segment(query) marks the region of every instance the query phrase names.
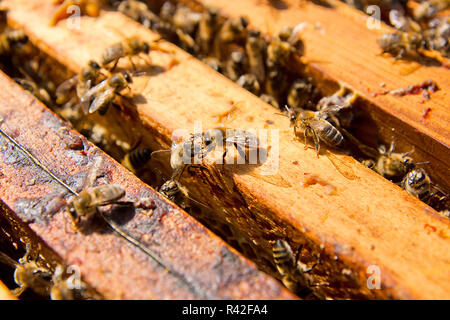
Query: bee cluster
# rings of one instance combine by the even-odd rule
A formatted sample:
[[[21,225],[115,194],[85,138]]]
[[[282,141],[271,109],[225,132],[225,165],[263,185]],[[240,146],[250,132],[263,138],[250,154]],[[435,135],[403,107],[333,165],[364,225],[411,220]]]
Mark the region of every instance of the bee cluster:
[[[290,70],[289,63],[294,59],[303,55],[304,45],[300,38],[301,26],[295,27],[284,27],[275,35],[270,37],[251,27],[246,17],[228,18],[220,14],[219,10],[208,6],[202,13],[194,11],[182,4],[166,1],[158,12],[152,12],[144,2],[133,0],[120,1],[116,6],[118,10],[162,35],[166,39],[178,45],[233,81],[275,107],[284,110],[283,106],[287,104],[292,108],[302,108],[310,105],[318,100],[319,94],[309,79],[300,78]]]
[[[364,165],[397,184],[416,197],[450,218],[446,195],[431,180],[425,170],[407,153],[394,152],[394,142],[389,149],[382,145],[375,149],[360,142],[352,133],[357,118],[354,106],[358,95],[345,86],[332,95],[323,97],[311,80],[291,71],[292,62],[303,55],[305,48],[300,36],[301,26],[282,28],[276,35],[268,36],[251,27],[246,17],[230,18],[222,16],[218,10],[210,7],[199,13],[179,3],[165,2],[158,12],[152,12],[144,2],[133,0],[111,1],[117,9],[197,57],[209,66],[279,110],[290,119],[295,136],[304,139],[305,149],[308,144],[308,137],[312,138],[317,156],[321,155],[321,144],[349,153],[356,147],[360,156],[356,156]],[[140,58],[149,64],[148,55],[151,49],[169,53],[158,45],[158,41],[149,43],[133,37],[113,45],[104,51],[101,61],[90,61],[80,73],[55,86],[41,67],[40,54],[29,43],[24,32],[6,29],[0,36],[0,58],[1,68],[15,77],[15,81],[61,115],[94,143],[109,153],[120,154],[119,159],[124,166],[139,176],[152,157],[161,152],[170,151],[170,165],[173,170],[173,175],[158,188],[161,194],[188,210],[192,202],[205,206],[189,196],[188,189],[181,184],[181,175],[191,167],[185,163],[202,162],[219,146],[232,144],[241,158],[247,159],[251,148],[259,148],[258,138],[248,131],[234,129],[234,135],[225,134],[224,129],[209,130],[174,144],[171,150],[152,150],[145,146],[124,147],[110,135],[107,129],[90,119],[89,115],[104,116],[112,106],[120,108],[127,98],[124,94],[137,74],[126,71],[115,72],[119,60],[127,58],[135,72],[136,66],[133,59]],[[419,4],[411,10],[392,9],[389,15],[391,24],[399,30],[395,33],[383,35],[378,41],[383,50],[399,57],[421,49],[438,51],[444,56],[449,57],[450,19],[438,13],[448,8],[449,2],[445,0],[429,0]],[[6,255],[0,255],[0,260],[16,268],[17,295],[29,287],[39,294],[66,299],[84,296],[83,286],[81,292],[74,291],[62,266],[52,269],[39,267],[28,251],[21,260],[12,262]],[[312,295],[311,287],[327,284],[315,284],[309,273],[315,266],[306,267],[293,253],[287,241],[278,240],[273,243],[273,260],[282,281],[288,288],[303,296]],[[105,185],[84,190],[74,196],[68,207],[75,226],[97,214],[100,206],[117,203],[126,193],[120,185]],[[81,5],[82,11],[91,16],[98,15],[99,1],[59,1],[61,9],[73,4]],[[62,10],[56,13],[52,25],[65,17]],[[112,145],[121,150],[117,152],[110,150]],[[223,163],[228,150],[223,149]],[[40,276],[29,279],[29,273]],[[188,153],[193,158],[184,159]]]
[[[434,51],[439,53],[441,57],[450,58],[450,13],[448,10],[450,7],[450,1],[446,0],[426,0],[422,1],[410,0],[380,0],[376,1],[344,0],[343,1],[360,10],[365,11],[369,5],[377,5],[381,11],[381,19],[388,24],[397,29],[395,33],[387,33],[381,36],[377,41],[382,50],[393,55],[396,59],[407,58],[415,58],[420,59],[424,51]]]
[[[41,253],[42,249],[40,245],[36,247],[32,246],[30,238],[23,235],[19,237],[20,231],[14,230],[18,227],[11,227],[10,223],[2,218],[0,230],[0,243],[1,247],[0,256],[0,269],[3,274],[11,274],[14,284],[8,283],[8,286],[18,286],[11,291],[14,296],[30,299],[42,299],[63,300],[88,299],[93,297],[85,282],[81,279],[80,275],[73,272],[64,265],[59,263],[54,263],[50,264],[47,260]]]

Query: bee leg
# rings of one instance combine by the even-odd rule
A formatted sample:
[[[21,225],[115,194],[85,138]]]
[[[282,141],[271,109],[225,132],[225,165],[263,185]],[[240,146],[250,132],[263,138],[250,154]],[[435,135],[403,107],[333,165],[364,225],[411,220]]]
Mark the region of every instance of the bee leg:
[[[28,288],[25,286],[21,286],[12,290],[11,289],[11,293],[15,296],[18,297]]]
[[[133,70],[133,72],[136,72],[137,69],[135,64],[134,63],[133,58],[132,56],[128,56],[128,58],[132,66]]]
[[[315,142],[315,148],[317,153],[317,157],[319,158],[320,150],[320,141],[315,131],[313,130],[312,129],[314,144]]]
[[[392,141],[389,149],[387,154],[390,156],[393,152],[395,147],[395,143],[396,142]]]
[[[307,137],[309,129],[310,128],[306,128],[304,132],[304,149],[306,150],[308,148],[307,141]]]
[[[394,59],[397,61],[403,58],[404,52],[405,54],[405,49],[403,48],[401,49],[400,49],[399,53],[396,55]]]
[[[110,70],[111,72],[114,71],[117,66],[118,63],[120,58],[117,58],[114,63],[114,64]]]

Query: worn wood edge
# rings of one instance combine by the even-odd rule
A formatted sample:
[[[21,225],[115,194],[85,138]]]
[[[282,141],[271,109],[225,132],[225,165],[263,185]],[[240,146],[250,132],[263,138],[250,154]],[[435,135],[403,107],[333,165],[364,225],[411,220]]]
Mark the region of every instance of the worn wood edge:
[[[108,250],[108,242],[115,243],[123,256],[122,268],[128,268],[127,275],[131,277],[131,267],[137,275],[144,273],[152,279],[153,285],[147,279],[140,277],[138,287],[135,279],[127,282],[122,278],[123,283],[122,292],[111,292],[112,288],[117,288],[117,281],[110,279],[100,287],[96,286],[101,275],[94,271],[102,268],[107,270],[109,266],[114,265],[110,258],[104,257],[105,261],[98,260],[88,267],[89,258],[82,263],[78,262],[83,275],[90,284],[108,299],[132,299],[141,298],[164,299],[192,298],[239,299],[293,299],[292,295],[275,280],[257,270],[255,266],[188,215],[153,191],[108,157],[90,145],[94,152],[103,158],[107,172],[117,171],[116,182],[121,182],[134,196],[147,192],[153,192],[154,199],[157,204],[152,216],[163,221],[164,226],[159,231],[154,221],[149,224],[149,217],[143,215],[136,221],[122,226],[127,231],[133,230],[133,224],[142,224],[139,235],[142,243],[147,246],[154,239],[142,231],[156,232],[155,241],[164,239],[168,242],[177,239],[180,243],[159,243],[170,255],[162,254],[172,267],[199,286],[195,294],[184,292],[185,288],[175,281],[173,275],[155,265],[153,261],[135,247],[114,234],[96,234],[82,235],[71,230],[71,222],[63,208],[47,226],[40,221],[32,221],[29,225],[34,232],[69,264],[81,258],[74,252],[80,249],[84,251],[95,250],[92,246],[102,244],[102,238],[107,239],[102,248]],[[19,105],[23,105],[22,117],[27,118],[23,112],[35,115],[40,113],[44,114],[43,124],[49,118],[67,127],[41,104],[3,75],[0,80],[3,87],[9,89],[2,96],[3,103],[0,107],[5,123],[19,113],[4,107],[6,95]],[[39,147],[50,148],[45,142],[38,142],[29,137],[30,141],[22,142],[28,149],[33,142],[33,152],[39,152]],[[24,180],[26,174],[17,169],[15,178],[9,178],[22,186],[28,183]],[[152,297],[135,291],[146,284],[149,291],[155,290]],[[10,192],[3,192],[2,199],[7,203],[12,201]],[[45,138],[50,139],[56,128],[49,126]],[[27,131],[24,127],[17,126],[12,129],[15,135],[19,132]],[[54,164],[46,163],[47,167],[56,171],[62,169],[56,167],[60,162]],[[64,170],[73,170],[73,165],[67,160]],[[68,250],[75,237],[76,249]],[[198,275],[193,275],[194,272],[201,274],[203,283],[199,283]],[[53,152],[53,161],[61,161],[61,157],[56,156]],[[169,215],[159,210],[161,203]],[[3,179],[8,180],[8,174],[3,170]],[[172,230],[173,236],[166,236],[167,231]],[[219,265],[227,270],[216,271]],[[91,238],[101,239],[96,244]],[[189,261],[195,259],[201,266]],[[166,287],[165,291],[157,287],[162,285]],[[18,206],[17,201],[12,204],[13,208]],[[177,263],[185,255],[185,261]],[[18,215],[23,218],[27,214],[22,213]],[[7,184],[7,188],[14,188],[11,184]],[[91,255],[102,255],[91,251]],[[220,287],[215,281],[222,281]],[[116,271],[111,274],[120,276]],[[219,260],[218,265],[212,260]],[[215,275],[207,276],[212,271]],[[52,150],[57,151],[56,144]],[[183,228],[177,231],[173,228]]]
[[[445,229],[447,225],[443,219],[438,218],[435,214],[431,213],[432,211],[424,205],[418,202],[417,200],[413,199],[405,194],[401,193],[400,193],[407,203],[414,204],[412,207],[416,207],[419,211],[429,211],[431,214],[431,216],[423,216],[423,213],[421,212],[417,215],[419,220],[423,220],[423,219],[428,220],[429,223],[431,220],[433,223],[437,223]],[[402,296],[404,297],[409,296],[405,293],[400,293],[394,291],[398,290],[396,291],[403,291],[400,289],[391,288],[396,285],[395,281],[397,280],[393,280],[390,284],[391,284],[387,289],[385,288],[386,291],[396,292],[393,295],[396,296],[396,295],[401,297]],[[380,181],[380,185],[386,186],[386,182],[381,182],[380,180],[381,178],[372,173],[367,173],[371,171],[366,170],[368,171],[365,173],[369,176],[374,176],[370,178],[372,179],[370,180]],[[345,261],[345,264],[349,264],[353,263],[351,261],[352,261],[355,262],[355,257],[353,254],[353,257],[349,258],[350,261],[345,260],[349,257],[347,255],[347,258],[345,253],[338,258]],[[334,248],[327,243],[326,248],[326,250],[333,251],[337,248]],[[423,290],[419,293],[415,292],[414,294],[417,294],[418,297],[420,297],[422,292],[423,295]],[[442,244],[442,238],[440,241],[438,236],[437,238],[436,236],[437,242],[441,241],[440,244]],[[394,194],[399,194],[400,190],[398,190],[394,188],[396,190]],[[298,226],[299,230],[305,230],[303,226],[299,227]],[[286,214],[283,215],[283,213],[279,213],[281,217],[282,216],[286,217]],[[308,237],[312,238],[312,234],[308,233]],[[157,114],[152,114],[151,116],[150,114],[150,119],[153,115],[154,118]],[[317,163],[320,163],[324,160],[317,160]],[[381,298],[386,292],[380,294]],[[244,181],[247,185],[245,186],[248,186],[248,181]],[[318,242],[319,243],[317,240],[319,237],[317,237],[316,240],[316,246]],[[127,21],[127,25],[129,22],[130,26],[132,23]],[[265,248],[267,251],[267,243],[265,244],[266,248]],[[388,187],[389,190],[393,189],[391,188],[393,187]],[[249,97],[248,99],[250,100],[254,99]],[[406,211],[402,210],[400,210],[404,213]],[[255,103],[261,103],[256,101],[255,101]],[[316,235],[317,234],[317,230],[315,230]],[[195,61],[191,63],[195,64]],[[207,70],[206,72],[205,70],[206,74],[208,74]],[[247,96],[251,96],[248,93]],[[256,191],[260,192],[260,189]],[[262,198],[258,198],[259,201]],[[330,234],[330,240],[332,236]],[[365,170],[363,169],[357,169],[360,170]],[[418,208],[422,208],[423,209],[418,209]],[[181,66],[177,66],[178,68]],[[149,116],[147,113],[147,117]],[[360,263],[356,262],[356,264]],[[389,280],[387,283],[389,284]],[[296,219],[291,218],[294,220]],[[433,246],[436,247],[437,245]],[[254,189],[253,192],[255,192]],[[139,112],[139,107],[138,110]],[[297,232],[298,234],[298,229]],[[336,271],[338,270],[333,270]],[[406,292],[408,291],[407,289]],[[428,294],[430,293],[429,291]]]

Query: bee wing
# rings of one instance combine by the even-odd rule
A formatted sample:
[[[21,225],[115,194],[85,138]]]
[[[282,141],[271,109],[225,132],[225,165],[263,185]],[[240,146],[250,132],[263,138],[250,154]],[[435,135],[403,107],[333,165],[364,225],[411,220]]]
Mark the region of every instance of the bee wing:
[[[107,80],[104,80],[98,84],[87,91],[80,99],[83,111],[86,113],[88,113],[91,102],[93,98],[96,94],[104,89],[107,84]]]
[[[60,84],[57,88],[55,93],[57,99],[57,103],[60,104],[64,103],[65,98],[76,85],[78,82],[78,75],[66,80]]]
[[[90,113],[94,113],[96,111],[102,106],[113,101],[115,97],[113,88],[108,88],[95,97],[92,103],[90,104],[88,112]]]
[[[115,202],[121,198],[125,195],[125,189],[121,185],[113,184],[103,185],[95,187],[91,189],[94,196],[94,200],[92,202],[91,206],[100,206],[110,204]]]
[[[354,172],[351,166],[331,153],[327,151],[326,155],[335,168],[345,177],[350,180],[355,180],[357,177]]]
[[[0,262],[4,264],[8,265],[15,268],[15,267],[20,264],[4,253],[2,252],[0,252]]]

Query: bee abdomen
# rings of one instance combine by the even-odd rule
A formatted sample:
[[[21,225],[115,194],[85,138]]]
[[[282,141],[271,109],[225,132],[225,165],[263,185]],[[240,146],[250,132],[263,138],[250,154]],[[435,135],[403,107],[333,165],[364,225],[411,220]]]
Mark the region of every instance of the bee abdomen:
[[[122,56],[123,52],[123,47],[121,43],[118,43],[106,49],[103,54],[102,59],[102,65],[106,65],[118,58]]]
[[[343,143],[344,139],[343,135],[333,126],[331,125],[326,127],[323,131],[321,136],[324,141],[329,144],[333,146],[341,146]]]
[[[279,240],[278,239],[272,248],[272,249],[274,261],[277,266],[281,274],[284,274],[280,271],[283,270],[287,267],[286,266],[290,265],[292,261],[292,257],[286,245],[283,241]]]
[[[137,169],[141,168],[150,160],[151,156],[151,152],[149,149],[145,148],[141,148],[134,150],[129,153],[129,160],[133,168]]]

